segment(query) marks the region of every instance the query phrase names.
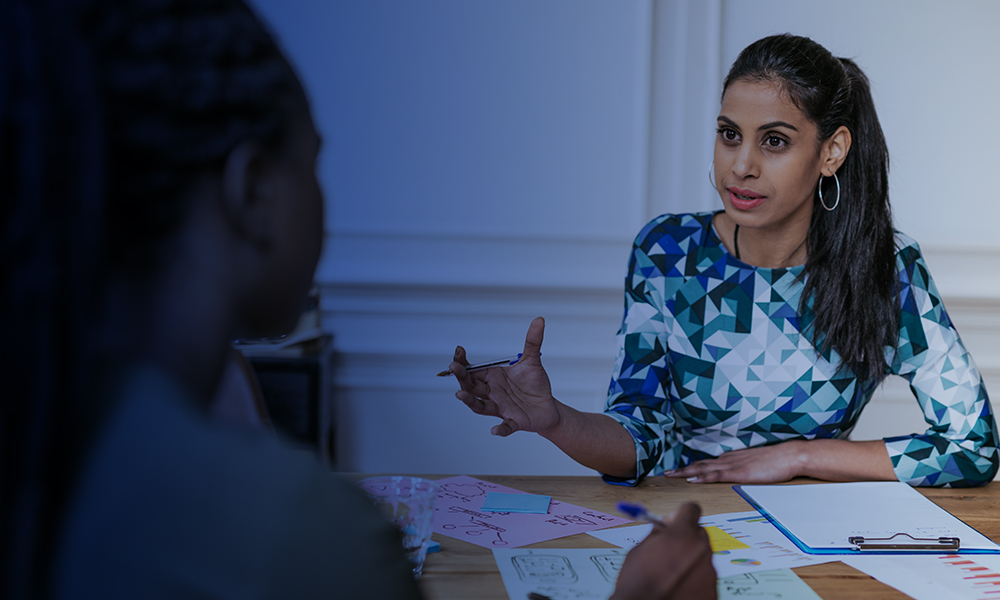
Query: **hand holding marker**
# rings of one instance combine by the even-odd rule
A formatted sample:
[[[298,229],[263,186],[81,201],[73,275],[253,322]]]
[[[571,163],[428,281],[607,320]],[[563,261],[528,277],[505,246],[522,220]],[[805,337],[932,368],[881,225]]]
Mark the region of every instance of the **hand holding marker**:
[[[521,358],[523,353],[519,353],[516,355],[467,366],[465,371],[470,372],[497,367],[509,367],[518,363]],[[454,374],[450,369],[437,373],[437,377],[443,377]]]
[[[662,516],[649,513],[646,508],[639,504],[624,502],[617,503],[617,509],[621,512],[633,518],[645,521],[653,524],[666,525],[663,520]]]

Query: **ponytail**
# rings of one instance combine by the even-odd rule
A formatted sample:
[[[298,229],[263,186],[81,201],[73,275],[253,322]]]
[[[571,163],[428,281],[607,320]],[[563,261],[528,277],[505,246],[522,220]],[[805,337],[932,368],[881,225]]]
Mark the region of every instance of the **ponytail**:
[[[808,38],[784,34],[764,38],[747,47],[735,61],[725,81],[723,95],[731,82],[742,80],[776,82],[817,126],[820,144],[831,137],[842,125],[851,132],[852,144],[846,158],[836,174],[840,184],[839,205],[832,212],[823,208],[817,191],[808,236],[808,257],[803,271],[804,287],[800,302],[803,331],[810,331],[816,347],[825,355],[834,350],[840,355],[840,366],[852,370],[862,381],[882,379],[886,373],[885,347],[895,348],[898,342],[899,306],[894,234],[888,194],[888,151],[871,95],[868,79],[852,60],[834,58],[825,48]],[[837,194],[832,178],[823,178],[823,197],[830,207]]]
[[[835,348],[843,362],[863,380],[881,379],[885,371],[885,346],[896,348],[898,333],[898,279],[895,266],[895,246],[890,205],[888,199],[888,151],[871,96],[867,78],[854,62],[848,59],[840,59],[848,78],[845,86],[853,145],[837,173],[841,188],[841,206],[830,212],[817,205],[810,224],[809,245],[803,303],[812,298],[814,317],[813,330],[826,337],[821,344],[823,350]],[[835,194],[832,183],[824,180],[824,199]],[[839,125],[831,122],[826,127],[829,136]]]

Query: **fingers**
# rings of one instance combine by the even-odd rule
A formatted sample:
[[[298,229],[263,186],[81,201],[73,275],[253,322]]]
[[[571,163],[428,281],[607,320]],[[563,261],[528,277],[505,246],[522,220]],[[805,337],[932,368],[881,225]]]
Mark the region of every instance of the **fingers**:
[[[689,483],[712,483],[724,481],[738,481],[732,477],[739,477],[746,467],[748,460],[752,460],[752,455],[748,454],[746,450],[739,450],[723,453],[719,458],[700,460],[687,466],[665,473],[666,476],[676,478],[686,478]]]
[[[449,365],[449,369],[458,382],[462,391],[467,392],[475,397],[485,397],[489,395],[490,391],[489,385],[475,376],[465,368],[468,364],[464,348],[458,345],[456,348],[454,361]],[[456,397],[471,405],[471,404],[456,393]]]
[[[677,470],[668,475],[671,477],[685,477],[689,483],[707,483],[730,482],[737,482],[742,481],[741,476],[742,469],[737,467],[718,465],[703,465],[696,467],[693,465],[683,470]]]
[[[449,366],[449,369],[454,376],[460,380],[466,376],[467,374],[465,367],[469,364],[466,357],[466,350],[461,346],[456,346],[453,361]]]
[[[517,423],[508,419],[503,419],[505,420],[491,429],[491,434],[500,437],[506,437],[519,430]]]
[[[681,478],[696,478],[704,475],[718,468],[716,464],[717,459],[705,460],[695,462],[687,466],[676,469],[665,473],[666,477]]]
[[[543,317],[536,317],[531,323],[526,335],[523,353],[524,357],[529,357],[540,360],[541,346],[543,341],[545,322]]]
[[[702,512],[699,505],[691,502],[687,502],[674,511],[673,515],[670,520],[670,522],[683,525],[697,526]]]
[[[717,458],[698,461],[687,466],[664,474],[670,477],[682,477],[692,483],[715,483],[719,482],[742,483],[776,483],[789,480],[800,474],[800,466],[795,457],[800,454],[793,445],[794,441],[785,443],[726,452]]]
[[[465,390],[460,390],[454,395],[470,408],[475,413],[487,416],[499,416],[499,409],[495,403],[487,398],[478,396]]]

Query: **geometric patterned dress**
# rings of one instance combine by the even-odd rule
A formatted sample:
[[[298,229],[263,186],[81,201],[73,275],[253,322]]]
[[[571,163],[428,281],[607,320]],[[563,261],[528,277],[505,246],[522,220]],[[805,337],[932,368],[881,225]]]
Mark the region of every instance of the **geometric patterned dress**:
[[[735,258],[725,248],[712,225],[713,212],[662,216],[651,221],[637,236],[627,271],[623,322],[617,337],[619,349],[604,413],[620,422],[636,441],[637,477],[628,480],[604,475],[607,482],[634,486],[640,479],[733,450],[778,443],[790,439],[847,438],[882,377],[862,382],[847,368],[838,369],[839,357],[834,350],[820,355],[810,334],[812,313],[799,314],[803,266],[771,269],[750,266]],[[915,241],[897,231],[896,237],[901,306],[898,348],[886,348],[885,373],[906,377],[929,426],[927,432],[884,439],[898,480],[917,486],[975,486],[991,481],[998,469],[997,428],[980,374],[951,323]]]

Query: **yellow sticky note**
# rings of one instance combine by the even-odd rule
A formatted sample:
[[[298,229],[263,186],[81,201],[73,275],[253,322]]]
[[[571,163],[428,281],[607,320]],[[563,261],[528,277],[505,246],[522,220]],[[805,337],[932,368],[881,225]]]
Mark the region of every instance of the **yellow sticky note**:
[[[735,538],[718,527],[714,526],[704,527],[708,535],[712,551],[716,553],[739,549],[747,549],[749,546]]]

